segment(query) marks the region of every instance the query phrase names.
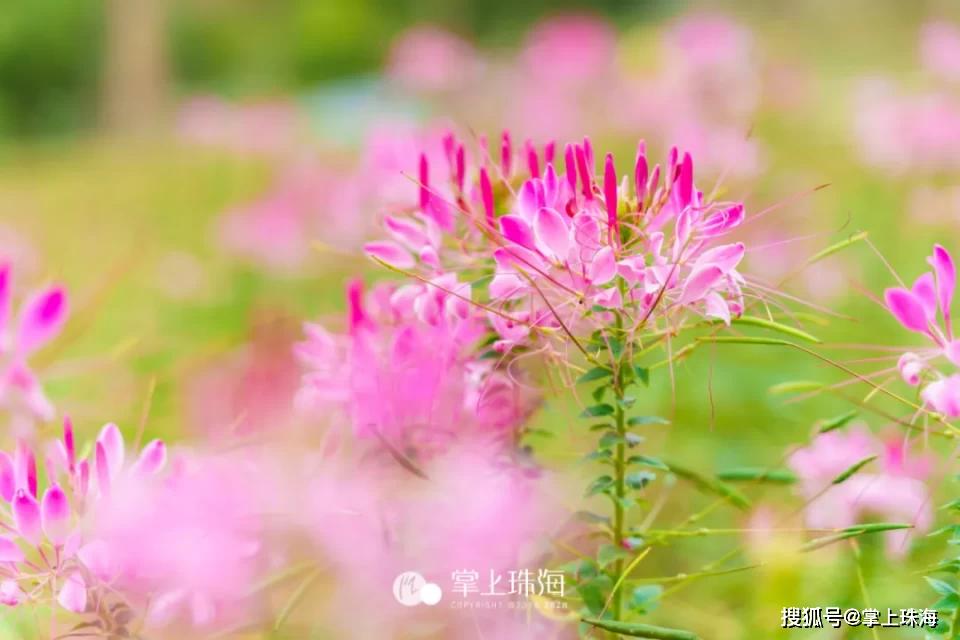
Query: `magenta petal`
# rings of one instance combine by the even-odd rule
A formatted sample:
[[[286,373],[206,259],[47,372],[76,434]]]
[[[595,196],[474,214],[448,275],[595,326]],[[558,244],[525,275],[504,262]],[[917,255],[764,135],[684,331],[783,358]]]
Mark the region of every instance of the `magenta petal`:
[[[721,268],[724,273],[727,273],[738,265],[742,259],[745,253],[745,245],[741,242],[731,244],[718,246],[706,251],[697,258],[697,265],[713,264]]]
[[[928,333],[926,312],[921,301],[910,291],[900,288],[891,288],[886,290],[884,295],[887,308],[902,325],[909,330],[921,333]]]
[[[604,185],[603,185],[609,232],[612,240],[614,240],[619,237],[619,231],[617,211],[618,204],[617,195],[617,178],[613,160],[612,154],[608,153],[605,158],[604,179]]]
[[[123,467],[125,458],[125,447],[124,440],[119,428],[114,423],[107,423],[101,430],[96,442],[102,445],[105,452],[111,478],[116,477]]]
[[[692,158],[689,153],[684,153],[680,169],[679,182],[677,186],[680,205],[685,208],[691,203],[693,195],[693,167]]]
[[[72,421],[68,415],[64,419],[64,426],[63,441],[68,469],[72,472],[75,466],[76,458],[74,434]]]
[[[23,538],[35,546],[40,542],[42,534],[40,509],[35,499],[22,489],[19,489],[14,497],[12,504],[12,509],[15,523],[19,532]]]
[[[537,212],[534,222],[534,234],[542,253],[553,256],[560,261],[564,261],[569,251],[570,237],[570,231],[566,221],[561,215],[551,208],[542,208]]]
[[[589,266],[588,278],[595,285],[601,285],[610,282],[615,276],[617,272],[617,265],[614,253],[611,247],[605,246],[597,252]]]
[[[24,554],[18,545],[11,540],[5,537],[0,537],[0,562],[11,562],[16,563],[24,560]]]
[[[65,580],[57,596],[57,602],[66,610],[76,613],[82,613],[86,610],[87,600],[87,588],[82,576],[79,572],[74,572]]]
[[[520,245],[529,249],[536,250],[535,241],[533,232],[530,227],[523,219],[518,216],[512,215],[506,215],[499,218],[499,221],[502,235],[509,241]]]
[[[480,169],[480,189],[482,204],[487,222],[492,228],[495,218],[494,203],[492,187],[487,170],[484,167]]]
[[[388,215],[384,219],[384,226],[387,231],[395,240],[404,245],[412,251],[418,251],[424,246],[430,243],[425,231],[416,224],[408,220]]]
[[[166,448],[163,441],[158,439],[152,441],[144,447],[138,460],[134,467],[136,472],[144,474],[153,474],[162,469],[166,461]]]
[[[17,606],[24,600],[26,596],[15,580],[4,580],[0,582],[0,604],[11,607]]]
[[[929,261],[935,272],[938,297],[941,310],[945,320],[949,318],[956,282],[956,271],[951,255],[945,248],[937,244]]]
[[[400,246],[392,242],[386,241],[381,241],[377,242],[370,242],[364,245],[364,251],[368,256],[392,266],[399,268],[410,268],[414,266],[415,262],[411,254]]]
[[[11,266],[7,261],[0,264],[0,333],[5,332],[9,321],[11,307],[12,289]]]
[[[99,492],[103,495],[109,495],[110,491],[111,483],[110,469],[107,454],[102,443],[98,441],[95,445],[94,462],[94,468],[96,475],[97,485]]]
[[[685,283],[678,301],[681,305],[693,303],[703,298],[711,289],[723,276],[723,270],[719,267],[715,265],[706,265],[693,271]]]
[[[68,308],[65,290],[61,287],[53,287],[32,296],[24,305],[21,311],[19,331],[16,343],[16,348],[21,355],[29,354],[53,339],[60,331],[66,319]]]
[[[914,283],[912,289],[912,293],[918,298],[922,305],[928,321],[934,321],[936,317],[937,305],[937,296],[934,277],[932,273],[928,272],[918,277]]]
[[[34,498],[38,498],[38,488],[36,459],[33,451],[27,443],[21,440],[17,444],[14,463],[15,463],[16,481],[18,488],[26,488]]]
[[[52,485],[44,494],[41,504],[41,510],[43,530],[49,540],[57,545],[62,545],[69,533],[69,526],[70,508],[66,495],[58,485]]]
[[[16,488],[16,480],[13,462],[9,455],[4,452],[0,451],[0,497],[8,503],[13,499]]]

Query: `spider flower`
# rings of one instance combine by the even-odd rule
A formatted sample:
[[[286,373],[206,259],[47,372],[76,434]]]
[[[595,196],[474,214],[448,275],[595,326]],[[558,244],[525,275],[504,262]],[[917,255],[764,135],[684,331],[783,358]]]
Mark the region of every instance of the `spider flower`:
[[[86,530],[87,520],[111,494],[111,487],[132,485],[157,474],[164,466],[166,455],[165,445],[158,439],[147,445],[135,460],[127,460],[123,436],[115,425],[109,424],[102,429],[88,457],[78,458],[72,423],[66,419],[63,437],[52,444],[45,453],[47,486],[41,491],[35,454],[31,447],[21,440],[12,455],[0,450],[0,498],[9,504],[10,520],[0,514],[0,526],[11,534],[0,537],[0,601],[11,607],[25,603],[44,604],[53,599],[61,608],[82,615],[100,604],[116,605],[111,612],[129,611],[125,600],[112,601],[113,551]]]
[[[590,333],[590,316],[614,309],[640,328],[676,322],[686,312],[727,322],[743,311],[742,278],[737,268],[746,250],[742,243],[720,241],[744,219],[744,206],[736,202],[713,202],[695,187],[693,157],[673,149],[665,165],[651,166],[641,142],[629,177],[618,174],[611,154],[605,156],[602,169],[598,174],[591,140],[566,145],[560,155],[551,141],[541,151],[529,142],[519,154],[508,133],[503,134],[498,165],[489,150],[481,146],[477,167],[467,167],[464,144],[454,141],[457,162],[449,164],[453,202],[439,195],[423,180],[419,208],[411,213],[386,216],[384,227],[391,239],[367,244],[367,254],[398,269],[417,271],[427,281],[472,269],[480,276],[493,259],[494,270],[483,301],[492,325],[502,339],[494,346],[503,352],[517,345],[531,345],[537,335],[567,331]]]
[[[896,556],[905,554],[911,535],[929,530],[933,521],[933,508],[928,488],[923,481],[930,473],[930,463],[926,458],[910,456],[902,439],[883,442],[864,428],[854,428],[848,433],[833,431],[819,435],[809,446],[793,451],[787,462],[800,479],[800,492],[809,503],[804,510],[807,526],[819,529],[838,529],[855,525],[869,516],[878,516],[887,521],[912,523],[915,529],[892,531],[885,534],[888,554]],[[843,471],[872,455],[880,458],[870,467],[837,484],[832,483]]]
[[[52,340],[60,333],[68,315],[67,294],[61,286],[55,285],[33,292],[20,305],[15,320],[13,316],[12,265],[3,262],[0,266],[0,403],[9,410],[18,423],[29,423],[36,420],[49,421],[54,417],[55,410],[28,363],[29,358]]]
[[[337,409],[347,417],[360,438],[381,438],[398,445],[411,446],[419,450],[441,448],[466,434],[482,434],[493,439],[510,439],[533,405],[529,394],[491,362],[476,359],[476,347],[487,332],[483,314],[470,304],[470,286],[448,273],[425,283],[400,286],[380,285],[364,297],[361,283],[355,281],[348,286],[348,332],[336,335],[319,325],[307,324],[307,340],[297,347],[296,353],[307,369],[297,401],[302,408],[322,413]]]
[[[930,347],[905,352],[900,358],[897,366],[903,380],[912,386],[921,386],[920,396],[927,408],[951,418],[960,417],[960,373],[944,373],[935,361],[942,356],[955,367],[960,366],[960,340],[955,339],[952,326],[952,304],[956,286],[956,269],[951,254],[938,243],[928,260],[931,270],[920,275],[910,287],[895,287],[886,289],[884,296],[887,309],[905,329],[922,335],[929,341]]]

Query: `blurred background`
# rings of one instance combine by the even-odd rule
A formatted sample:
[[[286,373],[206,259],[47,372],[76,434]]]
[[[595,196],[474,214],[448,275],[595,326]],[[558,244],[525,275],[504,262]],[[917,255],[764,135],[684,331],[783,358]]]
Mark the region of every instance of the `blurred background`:
[[[797,274],[792,269],[824,247],[860,230],[906,280],[917,276],[933,240],[960,251],[960,8],[955,1],[672,2],[664,0],[73,0],[13,0],[0,8],[0,252],[12,257],[23,286],[55,279],[68,283],[75,302],[67,337],[42,362],[51,395],[90,434],[105,421],[136,422],[153,387],[148,436],[207,435],[239,415],[252,424],[282,421],[299,373],[288,351],[303,319],[337,318],[348,274],[384,277],[359,254],[385,211],[414,201],[416,150],[447,125],[494,140],[508,127],[517,142],[594,138],[598,149],[612,148],[624,172],[641,137],[661,154],[673,143],[694,151],[704,191],[717,181],[725,198],[744,199],[750,212],[771,211],[747,229],[750,269],[837,316],[805,327],[823,337],[835,358],[870,368],[836,345],[852,343],[901,344],[908,338],[874,301],[893,278],[876,253],[863,243]],[[698,354],[654,382],[647,404],[673,421],[671,429],[650,433],[649,448],[704,469],[767,464],[808,439],[813,421],[848,410],[846,401],[823,395],[792,404],[767,390],[792,379],[843,377],[803,355],[741,350],[733,360],[718,351]],[[707,581],[673,595],[653,616],[663,624],[715,631],[717,638],[764,637],[779,624],[780,606],[835,606],[922,607],[931,598],[915,571],[940,557],[922,540],[908,559],[885,557],[882,542],[866,542],[861,559],[830,553]],[[576,415],[567,397],[549,400],[537,424],[561,437],[529,443],[548,466],[562,467],[591,440],[558,416]],[[738,544],[762,554],[756,540],[697,541],[650,560],[650,576],[695,569]],[[711,500],[677,490],[660,517],[673,524]],[[775,488],[755,499],[781,510],[790,489]],[[883,434],[884,421],[865,414],[870,429]],[[866,573],[873,592],[863,594],[858,572]],[[718,521],[749,527],[736,513]],[[944,483],[951,472],[944,461],[937,472]]]

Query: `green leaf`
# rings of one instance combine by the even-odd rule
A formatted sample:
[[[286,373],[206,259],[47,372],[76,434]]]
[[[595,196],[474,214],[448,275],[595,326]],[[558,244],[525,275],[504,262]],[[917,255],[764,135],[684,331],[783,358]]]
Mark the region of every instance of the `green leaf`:
[[[859,414],[857,411],[853,410],[848,412],[826,420],[820,421],[817,425],[818,429],[818,433],[823,434],[840,428],[844,426]]]
[[[586,491],[586,496],[589,497],[603,492],[611,487],[614,483],[613,478],[608,475],[604,475],[596,478],[588,487]]]
[[[612,372],[610,369],[603,367],[594,367],[579,377],[576,384],[580,384],[597,380],[612,376]]]
[[[721,344],[767,345],[774,346],[793,346],[793,343],[781,339],[750,336],[701,336],[696,339],[700,342],[709,342]]]
[[[790,393],[808,392],[818,390],[824,387],[823,383],[815,381],[789,381],[773,385],[767,389],[771,395],[780,395]]]
[[[608,517],[585,510],[581,510],[574,513],[574,518],[575,518],[581,521],[596,524],[600,524],[609,525],[610,520]]]
[[[614,408],[608,404],[604,403],[587,407],[579,416],[583,418],[588,417],[600,417],[612,415],[615,413]]]
[[[848,479],[855,474],[865,466],[877,458],[877,455],[871,455],[853,464],[831,481],[831,484],[836,485],[840,484]]]
[[[955,596],[959,595],[956,588],[944,581],[937,579],[925,576],[925,579],[930,585],[939,595],[944,596],[954,595]]]
[[[867,237],[868,233],[864,231],[856,233],[843,240],[831,245],[815,254],[806,261],[806,266],[811,265]]]
[[[656,475],[650,472],[642,471],[627,474],[625,477],[626,484],[632,489],[637,490],[645,488],[646,486],[656,478]]]
[[[583,622],[604,630],[613,632],[623,636],[645,638],[656,640],[699,640],[698,636],[688,631],[655,626],[639,623],[619,622],[611,620],[604,620],[592,618],[582,618]]]
[[[649,381],[650,377],[648,368],[638,366],[634,366],[634,372],[637,378],[644,386],[649,386]]]
[[[634,396],[626,395],[621,398],[617,398],[617,402],[620,407],[624,409],[628,409],[632,407],[636,402],[636,397]]]
[[[797,477],[792,471],[784,469],[769,469],[750,467],[741,467],[720,471],[715,475],[719,480],[736,482],[741,481],[750,481],[765,482],[781,484],[790,484],[797,481]]]
[[[760,327],[774,331],[800,339],[812,343],[821,343],[819,339],[812,335],[799,329],[770,320],[762,318],[750,316],[743,316],[732,319],[732,324],[741,324]]]
[[[627,419],[627,425],[632,427],[655,424],[656,425],[666,425],[670,424],[668,420],[657,416],[635,416]]]
[[[800,551],[811,551],[833,543],[842,540],[867,534],[877,533],[894,530],[909,529],[913,525],[896,523],[876,523],[872,524],[857,525],[844,529],[837,533],[817,538],[801,546]]]
[[[591,613],[598,614],[605,609],[606,601],[605,593],[612,588],[612,580],[607,576],[602,574],[582,582],[577,585],[577,590],[585,605]]]
[[[599,565],[602,569],[608,566],[618,560],[630,558],[631,554],[624,549],[611,544],[604,544],[599,549],[597,555],[597,560]]]
[[[659,469],[666,471],[670,470],[668,466],[660,460],[653,457],[642,455],[634,455],[629,457],[626,461],[628,465],[633,464],[637,464],[644,465]]]
[[[597,402],[601,402],[607,391],[609,387],[606,385],[600,385],[595,388],[591,393],[591,397]]]
[[[598,448],[613,448],[619,444],[626,444],[626,440],[614,431],[611,431],[603,434],[598,443]]]
[[[692,482],[701,490],[721,496],[727,499],[735,506],[743,510],[749,509],[751,505],[750,501],[744,495],[734,488],[718,480],[706,477],[694,471],[676,464],[672,462],[664,461],[672,473],[682,478]]]

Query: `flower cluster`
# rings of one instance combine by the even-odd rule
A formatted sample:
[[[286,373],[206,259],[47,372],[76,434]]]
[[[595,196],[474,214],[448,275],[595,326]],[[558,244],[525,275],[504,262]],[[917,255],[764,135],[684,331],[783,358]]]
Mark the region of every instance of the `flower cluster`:
[[[960,417],[960,373],[945,374],[935,366],[936,359],[944,356],[953,366],[960,366],[960,342],[953,337],[951,310],[956,284],[956,269],[951,255],[943,246],[935,245],[928,262],[932,270],[921,274],[910,287],[897,287],[886,289],[884,298],[888,309],[904,328],[924,336],[930,341],[931,347],[906,352],[899,358],[898,368],[902,378],[909,385],[921,388],[920,396],[926,408],[950,418]]]
[[[61,439],[52,442],[44,453],[46,486],[41,488],[36,455],[30,445],[21,440],[12,454],[0,451],[0,496],[9,507],[0,512],[0,526],[9,534],[0,538],[0,548],[3,604],[14,606],[25,603],[42,603],[51,592],[63,608],[75,613],[98,609],[101,603],[116,604],[129,611],[126,600],[114,601],[111,584],[117,577],[112,569],[115,550],[87,530],[87,516],[111,500],[114,491],[160,472],[166,463],[166,447],[158,439],[145,446],[136,459],[128,459],[123,437],[116,425],[110,424],[103,427],[90,453],[84,457],[78,456],[72,422],[67,418]]]
[[[643,142],[639,145],[630,176],[620,176],[609,153],[598,176],[591,140],[566,145],[558,159],[554,142],[547,143],[542,151],[528,142],[518,154],[509,133],[503,133],[498,163],[494,161],[487,145],[481,142],[475,166],[468,164],[465,144],[451,134],[447,137],[446,177],[437,181],[425,156],[421,157],[419,207],[406,215],[386,216],[383,226],[392,239],[366,244],[367,254],[398,269],[416,271],[418,278],[483,307],[498,338],[493,347],[503,353],[517,346],[536,347],[540,337],[587,335],[615,312],[629,330],[674,329],[685,311],[726,322],[743,312],[743,279],[737,268],[746,251],[743,243],[721,241],[745,219],[742,203],[713,201],[695,186],[693,158],[673,148],[665,165],[650,165]],[[441,284],[463,270],[489,276],[484,295],[471,299],[478,287]],[[603,320],[591,324],[593,315]]]

